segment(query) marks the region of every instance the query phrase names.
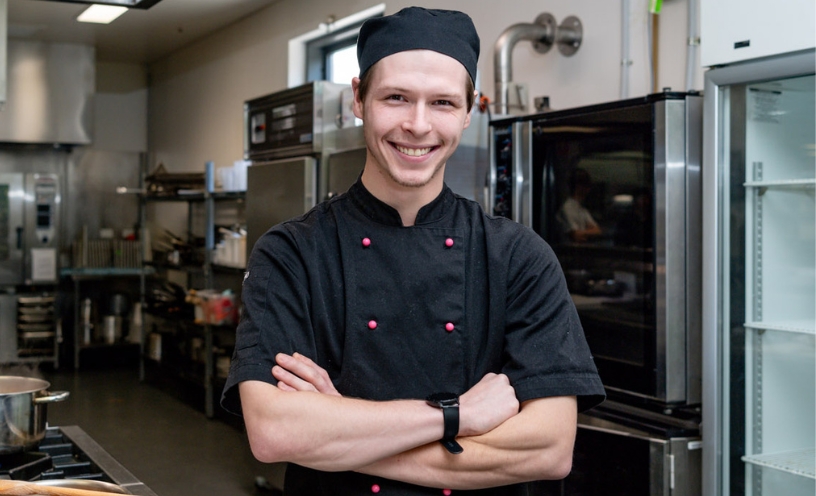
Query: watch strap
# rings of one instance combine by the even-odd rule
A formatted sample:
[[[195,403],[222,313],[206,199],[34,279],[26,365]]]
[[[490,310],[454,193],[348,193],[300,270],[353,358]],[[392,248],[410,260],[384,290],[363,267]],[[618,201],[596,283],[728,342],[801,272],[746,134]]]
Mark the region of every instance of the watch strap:
[[[443,437],[440,441],[443,446],[452,454],[458,454],[463,452],[463,449],[455,439],[459,431],[459,407],[458,406],[445,406],[441,408],[443,413],[444,425],[444,432]]]

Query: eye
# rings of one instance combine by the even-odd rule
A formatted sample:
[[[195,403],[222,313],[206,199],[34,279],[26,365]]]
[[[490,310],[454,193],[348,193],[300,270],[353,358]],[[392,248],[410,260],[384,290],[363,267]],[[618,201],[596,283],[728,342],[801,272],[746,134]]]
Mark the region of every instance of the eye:
[[[434,103],[437,105],[446,106],[453,106],[453,102],[452,102],[449,100],[438,100]]]
[[[396,94],[392,94],[394,95],[389,95],[386,99],[386,100],[397,101],[404,101],[404,97],[402,95]]]

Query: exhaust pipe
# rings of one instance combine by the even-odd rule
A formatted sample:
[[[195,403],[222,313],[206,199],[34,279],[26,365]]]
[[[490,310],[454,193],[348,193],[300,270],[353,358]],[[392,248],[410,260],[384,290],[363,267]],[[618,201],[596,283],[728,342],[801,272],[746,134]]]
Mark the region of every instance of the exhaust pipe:
[[[534,23],[517,23],[507,28],[499,37],[494,45],[495,108],[497,113],[501,115],[510,114],[510,108],[518,109],[520,113],[525,113],[527,106],[526,85],[513,83],[512,78],[512,52],[516,44],[520,41],[532,41],[535,50],[539,53],[547,53],[555,43],[563,55],[570,56],[576,52],[581,45],[582,37],[582,24],[576,16],[568,16],[561,25],[557,25],[555,18],[551,14],[543,13],[538,16]]]

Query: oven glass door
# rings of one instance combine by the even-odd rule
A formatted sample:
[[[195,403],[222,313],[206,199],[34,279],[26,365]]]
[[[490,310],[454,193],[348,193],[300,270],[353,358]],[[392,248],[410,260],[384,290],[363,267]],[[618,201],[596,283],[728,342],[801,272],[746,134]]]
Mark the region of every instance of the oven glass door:
[[[553,248],[560,262],[603,382],[609,388],[652,397],[656,391],[658,352],[656,325],[655,234],[655,182],[653,132],[653,106],[648,103],[578,115],[546,119],[533,123],[532,135],[533,151],[533,227]]]

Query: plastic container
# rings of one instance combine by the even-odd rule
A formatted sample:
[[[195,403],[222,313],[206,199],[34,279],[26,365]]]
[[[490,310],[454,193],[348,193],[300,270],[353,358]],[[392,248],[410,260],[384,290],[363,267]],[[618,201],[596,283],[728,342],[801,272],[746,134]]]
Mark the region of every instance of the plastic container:
[[[236,295],[230,292],[221,293],[214,290],[201,290],[196,292],[197,300],[197,305],[196,318],[204,323],[212,325],[234,325],[237,321],[238,310],[237,308]]]

